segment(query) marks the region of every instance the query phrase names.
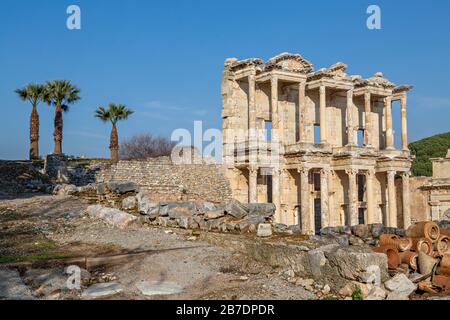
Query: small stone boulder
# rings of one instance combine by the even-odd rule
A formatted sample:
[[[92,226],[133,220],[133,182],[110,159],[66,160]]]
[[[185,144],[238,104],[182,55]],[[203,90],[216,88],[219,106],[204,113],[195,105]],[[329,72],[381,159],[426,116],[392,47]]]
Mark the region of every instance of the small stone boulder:
[[[85,290],[81,296],[85,299],[99,299],[109,297],[117,294],[123,291],[123,290],[122,286],[118,283],[111,282],[109,283],[100,283],[92,285]]]
[[[205,213],[204,218],[206,220],[216,219],[224,216],[225,214],[223,210],[216,210],[214,211],[209,211]]]
[[[265,218],[270,218],[275,215],[276,206],[272,203],[251,203],[247,205],[247,206],[249,210],[249,215],[254,216],[262,216]]]
[[[122,208],[126,210],[134,210],[136,208],[137,202],[136,197],[132,196],[131,196],[122,200]]]
[[[146,195],[142,193],[138,193],[136,196],[137,204],[139,213],[143,214],[144,215],[149,215],[154,217],[158,216],[160,212],[160,208],[159,204],[160,203],[154,202]]]
[[[226,214],[230,215],[236,218],[241,219],[248,215],[248,208],[247,208],[237,200],[233,200],[225,204],[225,210]]]
[[[74,185],[68,184],[64,184],[62,185],[58,185],[54,188],[53,193],[53,194],[58,195],[73,195],[77,193],[78,192],[78,188]]]
[[[100,219],[105,221],[106,223],[115,227],[121,228],[125,228],[134,225],[138,224],[138,218],[135,216],[122,211],[117,209],[104,207],[100,205],[90,205],[86,210],[87,214],[92,218]]]
[[[258,225],[257,232],[257,236],[260,237],[268,237],[272,236],[272,228],[271,224],[266,224],[262,223]]]
[[[404,296],[408,296],[412,293],[417,289],[417,285],[414,284],[405,274],[401,273],[399,273],[389,280],[384,283],[385,288],[390,291],[396,294],[396,297],[400,297],[400,295]]]
[[[107,187],[110,191],[122,194],[130,192],[137,192],[140,190],[135,182],[127,181],[110,181],[108,182],[107,183]]]

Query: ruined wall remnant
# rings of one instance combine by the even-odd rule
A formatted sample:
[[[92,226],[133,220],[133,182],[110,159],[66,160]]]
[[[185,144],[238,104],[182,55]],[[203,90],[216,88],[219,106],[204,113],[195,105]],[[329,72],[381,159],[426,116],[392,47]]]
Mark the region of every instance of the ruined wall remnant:
[[[152,195],[155,200],[200,200],[221,203],[231,199],[231,191],[228,182],[223,175],[221,166],[214,164],[175,164],[167,157],[161,157],[140,161],[121,161],[102,170],[97,174],[96,178],[97,182],[104,182],[112,180],[121,181],[132,181],[138,184],[141,191]]]

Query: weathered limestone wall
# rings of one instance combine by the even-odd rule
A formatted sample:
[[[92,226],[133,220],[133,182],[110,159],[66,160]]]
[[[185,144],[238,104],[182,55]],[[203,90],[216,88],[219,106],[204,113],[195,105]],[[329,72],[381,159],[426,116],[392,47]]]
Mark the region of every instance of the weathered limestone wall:
[[[221,166],[212,164],[173,164],[169,158],[163,157],[161,158],[151,159],[144,161],[121,161],[101,171],[96,177],[98,182],[102,182],[110,180],[123,181],[132,181],[139,185],[141,191],[154,195],[156,199],[160,196],[162,200],[171,200],[187,199],[208,201],[218,203],[226,201],[231,199],[231,190],[228,182],[225,178]]]
[[[431,212],[429,202],[429,191],[423,190],[420,188],[422,187],[430,182],[431,179],[428,177],[410,177],[410,186],[411,216],[412,222],[430,220],[431,218]]]

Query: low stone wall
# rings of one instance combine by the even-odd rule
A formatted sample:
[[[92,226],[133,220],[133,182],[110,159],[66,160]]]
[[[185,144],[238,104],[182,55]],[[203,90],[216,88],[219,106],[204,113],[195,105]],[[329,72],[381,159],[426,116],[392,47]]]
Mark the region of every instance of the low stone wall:
[[[134,181],[139,187],[141,192],[151,194],[153,200],[192,200],[209,201],[215,203],[222,203],[231,199],[231,190],[229,184],[224,175],[220,165],[210,164],[175,164],[167,157],[163,157],[142,161],[121,161],[104,169],[97,173],[96,178],[97,182],[103,182],[112,180],[117,181]]]

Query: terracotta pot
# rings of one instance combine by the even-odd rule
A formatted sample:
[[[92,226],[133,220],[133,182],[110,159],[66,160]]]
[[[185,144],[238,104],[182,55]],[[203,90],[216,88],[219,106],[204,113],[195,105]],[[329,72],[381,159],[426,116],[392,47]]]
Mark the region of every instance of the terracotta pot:
[[[424,238],[412,238],[412,250],[413,250],[418,253],[419,252],[421,251],[427,254],[431,254],[433,250],[433,244],[430,239]]]
[[[446,254],[444,255],[443,255],[440,265],[441,267],[445,267],[450,268],[450,254]]]
[[[380,236],[379,242],[381,246],[387,245],[391,245],[396,246],[398,250],[402,252],[410,250],[412,246],[412,242],[411,238],[400,238],[399,236],[391,234],[384,234]]]
[[[410,265],[408,266],[415,271],[417,271],[418,267],[418,255],[416,252],[408,251],[409,252],[404,252],[400,253],[401,261],[402,263]]]
[[[375,247],[372,251],[379,253],[383,253],[387,255],[389,269],[397,269],[399,266],[401,262],[400,256],[397,247],[392,245],[385,245],[383,246]]]
[[[433,242],[437,241],[440,235],[440,229],[438,225],[434,222],[428,221],[422,221],[424,222],[419,222],[409,227],[406,231],[406,236],[416,238],[421,238],[423,237],[429,239]]]
[[[438,262],[439,260],[432,257],[426,254],[422,251],[421,250],[418,254],[419,273],[423,275],[426,275],[432,273],[434,267]]]
[[[441,235],[445,235],[449,237],[450,237],[450,229],[440,229],[440,231]]]
[[[450,237],[449,237],[445,235],[441,235],[437,241],[436,242],[434,247],[435,249],[441,256],[448,253],[450,254]]]
[[[446,267],[438,267],[436,270],[436,274],[440,275],[444,275],[445,276],[450,277],[450,268]]]

